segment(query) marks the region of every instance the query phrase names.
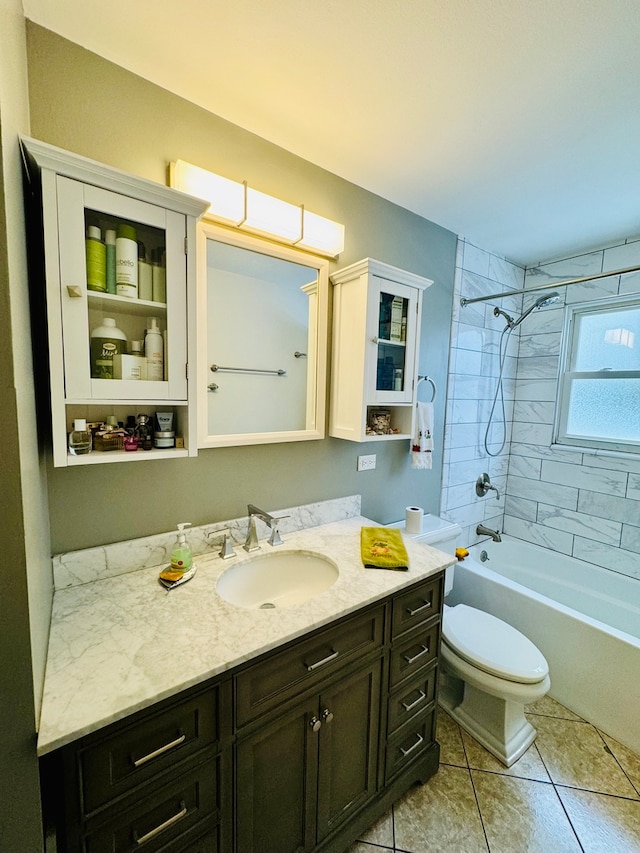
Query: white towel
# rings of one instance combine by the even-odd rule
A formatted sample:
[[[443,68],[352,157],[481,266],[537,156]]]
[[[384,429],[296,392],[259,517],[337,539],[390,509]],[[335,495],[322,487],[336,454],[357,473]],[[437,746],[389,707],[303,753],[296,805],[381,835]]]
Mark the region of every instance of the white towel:
[[[432,468],[433,432],[433,420],[434,412],[432,402],[418,402],[415,423],[414,434],[411,444],[411,468],[423,470]]]

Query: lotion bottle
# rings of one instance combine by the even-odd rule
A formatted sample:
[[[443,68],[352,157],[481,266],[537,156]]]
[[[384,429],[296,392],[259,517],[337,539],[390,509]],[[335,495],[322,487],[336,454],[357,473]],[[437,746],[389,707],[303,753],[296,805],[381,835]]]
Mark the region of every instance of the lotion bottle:
[[[108,229],[105,233],[106,263],[106,292],[112,294],[116,294],[116,231],[112,229]]]
[[[150,318],[145,338],[145,356],[147,360],[147,379],[151,381],[162,381],[164,378],[164,343],[163,336],[157,324],[157,318]]]
[[[107,288],[106,277],[106,250],[105,245],[102,241],[100,228],[96,226],[88,226],[85,244],[86,248],[86,263],[87,285],[89,289],[94,291],[105,292]]]

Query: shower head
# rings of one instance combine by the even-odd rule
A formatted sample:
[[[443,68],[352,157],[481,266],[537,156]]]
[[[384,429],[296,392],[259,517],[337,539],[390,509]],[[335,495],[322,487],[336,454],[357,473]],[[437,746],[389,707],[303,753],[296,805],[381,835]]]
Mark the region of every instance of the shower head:
[[[551,304],[557,301],[560,297],[559,292],[554,292],[541,296],[516,320],[504,311],[497,307],[494,307],[494,317],[503,316],[507,322],[507,328],[512,330],[522,323],[523,320],[527,318],[532,311]]]

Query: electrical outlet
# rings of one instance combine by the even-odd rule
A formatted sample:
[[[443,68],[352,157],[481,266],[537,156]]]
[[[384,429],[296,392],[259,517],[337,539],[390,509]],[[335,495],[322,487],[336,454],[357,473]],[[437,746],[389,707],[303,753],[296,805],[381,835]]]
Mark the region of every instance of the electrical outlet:
[[[375,453],[370,455],[364,455],[358,456],[357,470],[360,471],[372,470],[376,468],[376,457]]]

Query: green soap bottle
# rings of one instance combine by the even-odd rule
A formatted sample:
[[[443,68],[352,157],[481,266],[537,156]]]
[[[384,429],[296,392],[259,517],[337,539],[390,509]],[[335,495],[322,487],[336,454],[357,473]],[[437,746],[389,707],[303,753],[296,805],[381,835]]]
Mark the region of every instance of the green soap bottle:
[[[184,528],[191,525],[191,523],[186,522],[177,524],[178,532],[177,540],[171,554],[171,570],[178,572],[186,572],[190,570],[192,566],[192,549],[188,542]]]

